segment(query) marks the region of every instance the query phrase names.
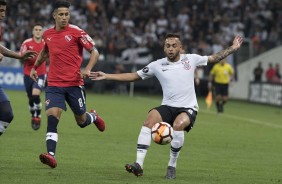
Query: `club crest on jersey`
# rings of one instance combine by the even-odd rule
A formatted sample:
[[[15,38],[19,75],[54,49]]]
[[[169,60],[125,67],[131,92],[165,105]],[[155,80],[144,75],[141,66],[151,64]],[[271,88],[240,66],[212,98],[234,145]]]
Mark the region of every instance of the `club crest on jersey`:
[[[72,37],[71,35],[65,35],[65,39],[67,42],[71,41]]]
[[[182,64],[184,65],[184,69],[189,70],[191,67],[192,66],[188,63],[190,62],[187,57],[183,57],[185,58],[181,59]]]

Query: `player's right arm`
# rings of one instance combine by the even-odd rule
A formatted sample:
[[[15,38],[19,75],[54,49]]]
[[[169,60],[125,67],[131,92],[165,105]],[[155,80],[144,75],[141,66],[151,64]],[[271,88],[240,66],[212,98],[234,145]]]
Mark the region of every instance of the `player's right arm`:
[[[49,56],[47,47],[44,47],[41,51],[36,60],[33,67],[32,68],[30,73],[30,77],[35,81],[36,81],[38,77],[37,74],[36,70]]]
[[[109,80],[122,81],[129,82],[139,80],[142,78],[136,73],[138,72],[132,73],[124,73],[114,74],[110,74],[99,71],[97,72],[91,72],[89,76],[90,79],[93,80]]]

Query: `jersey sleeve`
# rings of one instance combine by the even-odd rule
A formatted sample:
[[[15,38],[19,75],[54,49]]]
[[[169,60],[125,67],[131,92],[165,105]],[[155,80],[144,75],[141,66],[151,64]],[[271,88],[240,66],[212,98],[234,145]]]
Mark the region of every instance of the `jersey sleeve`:
[[[23,43],[20,48],[19,54],[21,55],[27,51],[27,47],[26,42],[23,42]]]
[[[85,31],[81,30],[80,29],[79,42],[88,52],[89,52],[95,48],[95,42],[93,40]]]
[[[153,63],[151,63],[149,64],[140,70],[137,71],[137,74],[144,80],[150,78],[154,76],[153,67]]]
[[[203,56],[195,54],[191,54],[191,56],[193,59],[194,60],[195,60],[197,66],[206,66],[208,62],[208,56]]]

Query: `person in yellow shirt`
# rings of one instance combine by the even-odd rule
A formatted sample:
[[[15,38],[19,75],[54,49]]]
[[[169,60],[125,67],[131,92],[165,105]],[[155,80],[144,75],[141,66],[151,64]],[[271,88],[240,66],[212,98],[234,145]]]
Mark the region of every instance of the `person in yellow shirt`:
[[[216,102],[217,112],[219,113],[223,113],[223,105],[227,102],[228,98],[228,92],[229,82],[233,79],[234,73],[234,71],[232,67],[229,63],[226,62],[226,59],[223,59],[218,63],[214,65],[210,72],[209,79],[209,90],[211,90],[211,85],[213,80],[214,84],[216,97]]]

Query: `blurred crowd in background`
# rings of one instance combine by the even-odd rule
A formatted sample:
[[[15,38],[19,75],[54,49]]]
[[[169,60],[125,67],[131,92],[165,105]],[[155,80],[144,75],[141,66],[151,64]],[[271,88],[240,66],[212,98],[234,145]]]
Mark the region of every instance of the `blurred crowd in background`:
[[[140,57],[138,63],[148,62],[163,56],[162,42],[165,34],[169,32],[178,32],[182,37],[185,49],[189,53],[193,53],[206,55],[217,52],[228,46],[233,39],[234,35],[241,35],[252,42],[255,55],[280,45],[282,40],[282,0],[167,0],[69,0],[72,4],[71,11],[71,23],[80,27],[86,31],[93,38],[102,57],[108,62],[118,63],[121,60],[130,62],[136,59],[130,49],[137,48]],[[53,0],[9,0],[7,10],[7,18],[3,25],[3,41],[6,46],[14,50],[19,50],[22,41],[31,37],[31,29],[35,22],[40,22],[44,27],[48,28],[53,25],[51,17],[52,6]],[[142,55],[145,56],[142,60]]]
[[[161,41],[166,32],[178,32],[182,35],[187,51],[193,53],[198,53],[209,54],[220,49],[233,40],[234,35],[239,34],[252,40],[255,46],[256,52],[259,53],[281,44],[282,36],[282,2],[278,0],[176,0],[69,0],[72,4],[72,13],[71,22],[77,25],[88,32],[95,40],[98,48],[105,56],[113,56],[112,60],[117,56],[121,56],[122,51],[131,46],[137,47],[142,46],[148,47],[150,50],[156,47],[161,47]],[[3,40],[6,46],[18,50],[23,40],[31,36],[31,31],[32,27],[35,22],[40,22],[46,27],[52,26],[51,15],[53,0],[10,0],[8,6],[6,23],[4,23]],[[162,51],[159,49],[152,51],[154,58],[158,58]]]

